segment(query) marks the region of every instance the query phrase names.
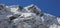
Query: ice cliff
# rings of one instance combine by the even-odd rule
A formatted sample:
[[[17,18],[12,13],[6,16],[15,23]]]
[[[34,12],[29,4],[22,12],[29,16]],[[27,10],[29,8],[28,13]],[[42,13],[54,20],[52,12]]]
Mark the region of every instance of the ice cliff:
[[[60,18],[54,16],[50,14],[44,13],[42,12],[40,8],[39,8],[35,5],[34,4],[24,7],[17,5],[8,6],[3,4],[0,4],[0,28],[60,28]]]

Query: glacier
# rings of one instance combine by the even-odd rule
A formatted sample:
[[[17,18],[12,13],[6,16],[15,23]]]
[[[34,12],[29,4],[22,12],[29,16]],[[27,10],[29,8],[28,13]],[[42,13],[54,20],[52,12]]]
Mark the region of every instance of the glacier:
[[[0,28],[60,28],[60,18],[50,14],[42,12],[41,9],[36,6],[37,5],[32,4],[28,6],[24,7],[17,5],[8,6],[3,4],[0,4]]]

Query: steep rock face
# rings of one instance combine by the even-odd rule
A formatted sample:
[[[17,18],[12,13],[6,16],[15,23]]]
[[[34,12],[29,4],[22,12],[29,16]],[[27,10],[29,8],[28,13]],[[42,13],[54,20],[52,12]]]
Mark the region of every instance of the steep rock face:
[[[52,15],[44,13],[35,5],[33,5],[33,4],[26,7],[22,7],[17,5],[9,6],[5,6],[7,5],[0,4],[0,28],[60,28],[60,18],[58,18]]]

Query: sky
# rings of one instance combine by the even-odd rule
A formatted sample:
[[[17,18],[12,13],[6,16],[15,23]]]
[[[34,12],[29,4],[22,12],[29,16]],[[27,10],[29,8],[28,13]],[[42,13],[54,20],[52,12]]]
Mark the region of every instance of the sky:
[[[20,5],[24,7],[29,5],[34,4],[39,7],[42,11],[43,12],[51,14],[57,17],[60,17],[60,0],[0,0],[0,4],[4,4],[9,6],[12,5]]]

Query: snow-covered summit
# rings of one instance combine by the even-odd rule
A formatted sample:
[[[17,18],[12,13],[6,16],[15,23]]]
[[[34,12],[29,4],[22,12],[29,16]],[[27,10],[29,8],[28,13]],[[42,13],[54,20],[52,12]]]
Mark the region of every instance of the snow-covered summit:
[[[40,9],[35,5],[34,4],[24,7],[17,5],[7,6],[3,4],[0,4],[0,28],[60,28],[60,18],[54,16],[50,14],[44,13],[40,10],[42,9]]]

